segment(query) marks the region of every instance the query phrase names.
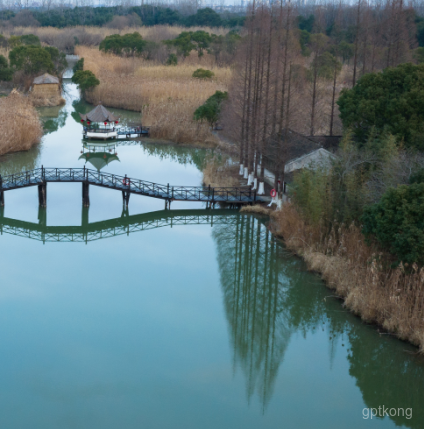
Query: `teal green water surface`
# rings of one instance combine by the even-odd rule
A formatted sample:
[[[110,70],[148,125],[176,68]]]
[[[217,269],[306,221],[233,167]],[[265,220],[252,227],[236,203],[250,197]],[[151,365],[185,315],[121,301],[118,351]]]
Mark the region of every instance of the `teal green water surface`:
[[[0,429],[106,429],[128,428],[165,429],[392,428],[397,427],[424,428],[423,362],[412,347],[365,324],[344,309],[318,276],[306,271],[303,262],[289,253],[269,232],[266,219],[240,214],[233,210],[206,210],[201,203],[173,203],[172,210],[165,210],[161,200],[132,196],[128,213],[122,210],[121,193],[91,186],[91,209],[81,208],[81,184],[48,184],[47,210],[39,210],[36,187],[5,193],[6,205],[0,216]],[[0,157],[0,174],[4,174],[37,167],[79,167],[90,163],[80,156],[88,151],[81,138],[81,126],[74,112],[91,108],[79,100],[75,86],[67,82],[67,104],[60,109],[40,109],[47,132],[39,146],[28,152]],[[152,181],[180,185],[201,185],[201,166],[208,151],[137,142],[96,150],[116,154],[119,159],[103,166],[101,170]],[[396,408],[396,415],[364,418],[368,408]],[[123,122],[138,120],[138,114],[119,110]],[[402,407],[406,415],[397,416]]]

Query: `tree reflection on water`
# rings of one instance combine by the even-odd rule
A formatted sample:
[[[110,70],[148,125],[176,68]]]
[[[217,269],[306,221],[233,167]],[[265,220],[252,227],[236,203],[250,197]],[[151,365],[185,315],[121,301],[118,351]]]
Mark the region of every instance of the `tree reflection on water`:
[[[375,409],[379,406],[413,408],[413,419],[408,419],[404,416],[390,417],[396,424],[414,428],[424,427],[423,402],[424,370],[422,358],[406,353],[405,349],[411,352],[413,348],[393,338],[379,335],[375,328],[367,326],[357,318],[341,308],[339,301],[325,298],[332,293],[324,287],[319,277],[307,272],[304,262],[289,253],[269,231],[263,220],[250,215],[240,215],[235,225],[216,225],[212,233],[218,249],[217,254],[226,315],[228,322],[233,354],[234,371],[240,368],[246,379],[246,393],[249,404],[255,392],[259,397],[264,413],[272,397],[279,368],[283,361],[291,336],[296,333],[306,336],[320,328],[328,335],[329,363],[331,367],[336,348],[342,342],[348,350],[349,372],[356,380],[366,407]]]

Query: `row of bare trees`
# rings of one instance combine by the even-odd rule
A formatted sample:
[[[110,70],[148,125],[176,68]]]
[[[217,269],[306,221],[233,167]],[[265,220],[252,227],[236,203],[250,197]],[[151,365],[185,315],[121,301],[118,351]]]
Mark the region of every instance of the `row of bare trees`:
[[[230,101],[224,109],[223,120],[229,133],[239,145],[240,163],[240,172],[261,195],[264,191],[265,167],[274,173],[276,189],[279,181],[284,184],[284,165],[292,158],[298,155],[304,136],[329,135],[341,135],[342,129],[338,114],[337,99],[341,90],[354,86],[362,75],[411,60],[416,38],[414,23],[415,11],[405,5],[404,0],[388,0],[371,4],[364,0],[358,0],[355,6],[333,8],[331,15],[324,7],[315,6],[312,32],[299,29],[299,12],[292,3],[283,1],[279,4],[260,3],[255,0],[248,9],[245,29],[246,35],[239,46],[236,70],[230,91]]]

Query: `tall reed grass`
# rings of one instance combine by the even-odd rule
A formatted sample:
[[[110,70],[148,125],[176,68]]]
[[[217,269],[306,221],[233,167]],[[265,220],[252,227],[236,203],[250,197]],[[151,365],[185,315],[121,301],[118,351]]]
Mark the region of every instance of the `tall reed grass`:
[[[310,270],[321,273],[328,286],[336,291],[337,295],[344,299],[346,307],[358,315],[366,322],[376,323],[402,340],[407,340],[420,347],[420,351],[424,353],[424,268],[400,266],[396,268],[390,268],[391,258],[380,251],[376,247],[367,245],[359,227],[354,225],[341,225],[335,228],[329,234],[318,226],[308,225],[292,204],[285,204],[282,210],[272,214],[274,231],[283,238],[287,247],[304,258]]]
[[[16,91],[12,91],[8,97],[0,98],[0,155],[13,152],[28,150],[40,141],[43,133],[42,127],[37,113],[35,109],[28,99]]]
[[[51,27],[6,27],[2,29],[2,34],[7,37],[14,35],[34,34],[39,37],[42,44],[56,47],[60,50],[69,53],[73,53],[76,44],[84,46],[98,46],[103,39],[108,36],[114,34],[124,34],[136,32],[140,33],[144,39],[157,43],[167,39],[175,39],[182,31],[192,31],[203,30],[210,33],[221,35],[225,35],[229,30],[224,28],[194,27],[186,28],[186,27],[163,25],[158,25],[151,27],[129,27],[122,29],[117,29],[105,27],[99,27],[79,26],[62,28],[62,29]]]
[[[179,143],[212,142],[216,140],[206,123],[199,123],[193,120],[193,112],[201,105],[217,90],[226,91],[231,77],[231,69],[227,67],[214,68],[215,78],[207,81],[192,78],[192,72],[211,60],[207,57],[200,59],[195,56],[189,57],[183,64],[176,66],[165,66],[138,58],[123,58],[109,54],[105,54],[96,49],[78,46],[76,50],[77,54],[84,58],[84,68],[92,71],[100,79],[100,85],[93,90],[85,94],[87,101],[94,104],[101,102],[106,106],[127,109],[142,112],[142,125],[151,126],[151,137],[169,140]]]

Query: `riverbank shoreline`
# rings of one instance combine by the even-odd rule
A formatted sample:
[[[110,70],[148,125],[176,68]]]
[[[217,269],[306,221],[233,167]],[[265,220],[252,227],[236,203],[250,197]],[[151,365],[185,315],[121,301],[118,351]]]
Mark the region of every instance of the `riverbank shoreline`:
[[[309,271],[318,273],[328,288],[337,292],[335,296],[343,301],[343,306],[366,323],[375,325],[402,341],[406,341],[419,349],[419,353],[424,354],[424,324],[421,307],[424,297],[421,286],[424,278],[422,269],[408,273],[403,266],[392,269],[385,268],[381,262],[382,257],[373,246],[369,246],[365,243],[359,228],[352,225],[348,227],[340,226],[337,233],[340,237],[336,240],[336,232],[332,233],[327,241],[321,242],[316,234],[308,227],[294,207],[290,203],[283,206],[281,211],[271,211],[270,216],[272,233],[282,239],[287,249],[303,259]]]
[[[389,271],[377,263],[375,257],[375,250],[363,242],[359,228],[353,227],[337,231],[342,238],[339,244],[335,240],[331,244],[331,239],[326,244],[327,250],[323,251],[323,244],[319,242],[292,205],[288,203],[279,211],[260,205],[242,208],[241,212],[259,216],[267,216],[270,222],[269,228],[273,235],[282,241],[287,249],[305,262],[308,270],[319,275],[328,289],[335,291],[332,297],[340,300],[343,306],[350,312],[360,318],[362,322],[375,326],[379,334],[390,335],[417,348],[417,353],[424,354],[424,325],[422,321],[421,309],[417,309],[417,302],[421,302],[424,297],[423,293],[408,294],[408,287],[414,291],[414,285],[421,285],[424,279],[422,270],[406,274],[402,267]],[[353,247],[356,248],[357,256],[353,255]]]

